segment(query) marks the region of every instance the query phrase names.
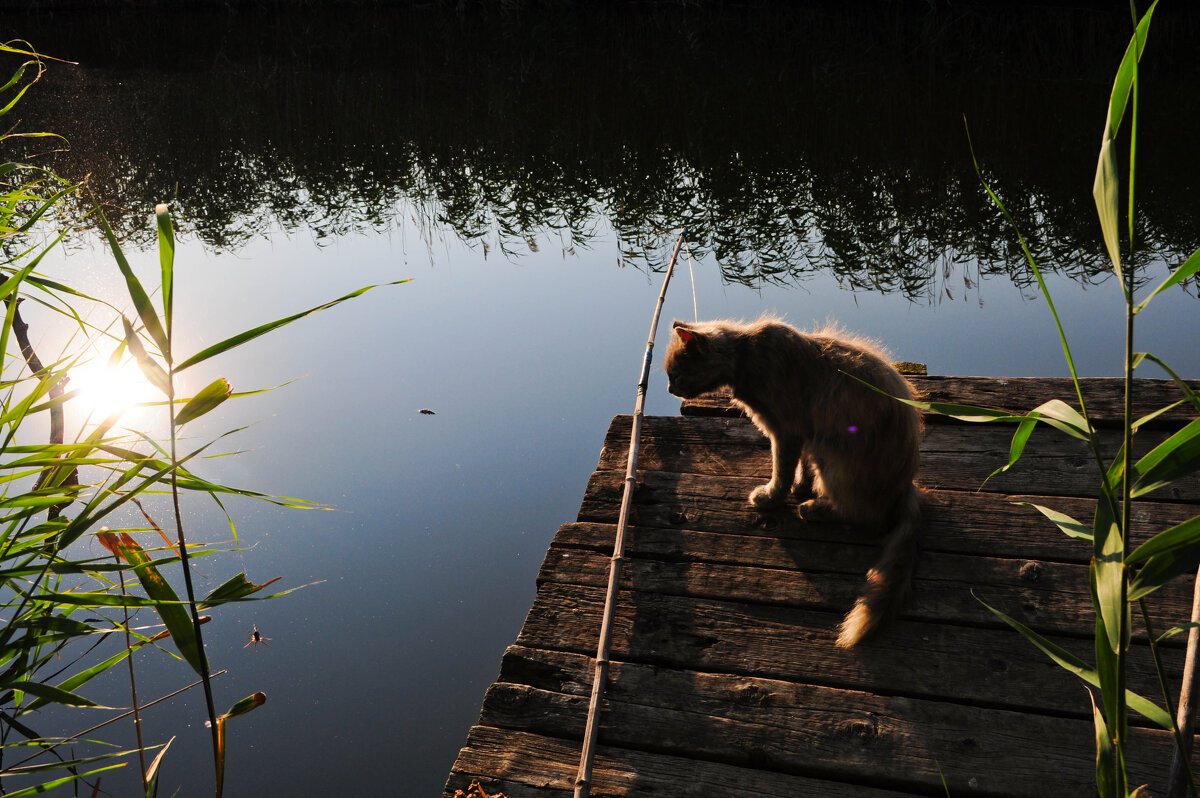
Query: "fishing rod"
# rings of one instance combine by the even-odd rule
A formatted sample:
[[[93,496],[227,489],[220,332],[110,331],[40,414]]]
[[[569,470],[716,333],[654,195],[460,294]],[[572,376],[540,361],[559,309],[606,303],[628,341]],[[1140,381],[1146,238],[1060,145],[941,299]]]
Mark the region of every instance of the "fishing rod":
[[[636,473],[645,399],[656,332],[670,279],[687,231],[683,229],[677,241],[668,265],[652,319],[639,382],[632,425],[628,463],[610,567],[592,687],[585,729],[580,765],[575,785],[574,798],[589,798],[600,708],[610,663],[609,652],[622,566],[624,561],[625,535],[633,494],[636,488]]]

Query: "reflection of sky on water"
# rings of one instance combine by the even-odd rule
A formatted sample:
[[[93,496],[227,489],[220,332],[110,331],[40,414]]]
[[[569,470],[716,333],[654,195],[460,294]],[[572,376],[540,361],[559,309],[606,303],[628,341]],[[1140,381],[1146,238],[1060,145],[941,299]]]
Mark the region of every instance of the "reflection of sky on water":
[[[391,234],[340,238],[319,249],[301,235],[255,241],[234,255],[214,257],[184,239],[177,254],[176,322],[185,355],[237,331],[315,305],[366,284],[412,277],[411,283],[375,291],[186,373],[195,386],[224,375],[237,391],[299,382],[221,409],[188,430],[194,444],[239,425],[252,425],[218,449],[244,449],[240,457],[209,460],[197,469],[218,481],[328,503],[335,511],[288,511],[244,501],[228,502],[245,552],[199,562],[201,593],[245,567],[252,582],[282,576],[276,588],[320,582],[285,598],[219,609],[204,630],[213,665],[232,671],[216,681],[218,710],[258,689],[268,693],[267,705],[231,726],[230,795],[436,794],[534,595],[536,569],[558,525],[573,520],[612,415],[631,412],[650,318],[661,277],[616,267],[616,246],[610,234],[571,257],[548,243],[512,263],[445,239],[427,248],[413,230]],[[721,284],[711,262],[695,264],[697,300],[702,317],[750,317],[773,311],[802,326],[829,318],[886,342],[896,358],[926,362],[933,374],[1060,375],[1067,373],[1043,299],[1026,298],[1005,279],[989,279],[938,304],[914,304],[900,297],[843,291],[822,275],[789,289]],[[1086,289],[1058,277],[1051,284],[1083,375],[1118,374],[1122,354],[1119,293],[1115,282]],[[1139,347],[1156,351],[1189,377],[1200,377],[1196,300],[1174,291],[1157,299],[1145,316]],[[167,761],[166,785],[207,783],[202,698],[198,690],[173,705],[186,707],[185,727],[167,713],[150,713],[145,728],[155,740],[182,733]],[[674,414],[679,403],[667,394],[660,361],[670,318],[693,315],[688,272],[682,267],[672,281],[650,384],[647,413]],[[83,288],[113,298],[118,287],[105,250],[86,248],[48,266],[47,272],[82,275]],[[142,695],[162,694],[188,681],[186,669],[161,657],[143,657]],[[194,540],[227,540],[229,526],[209,504],[194,501],[185,525]],[[243,648],[253,624],[271,639],[269,647]],[[157,254],[130,253],[136,268],[155,273]],[[150,501],[151,512],[167,512],[162,497]]]

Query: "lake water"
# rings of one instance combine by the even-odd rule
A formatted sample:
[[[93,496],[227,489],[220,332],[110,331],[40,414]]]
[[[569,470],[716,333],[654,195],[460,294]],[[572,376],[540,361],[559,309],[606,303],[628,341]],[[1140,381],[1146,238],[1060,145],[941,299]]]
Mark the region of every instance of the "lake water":
[[[534,595],[536,569],[558,525],[573,520],[612,415],[630,412],[663,262],[680,226],[691,228],[689,254],[674,277],[663,317],[692,318],[694,301],[702,318],[778,314],[802,326],[831,319],[883,341],[897,359],[925,362],[931,374],[1066,375],[1052,320],[1009,230],[978,184],[963,128],[965,114],[983,171],[1011,207],[1045,266],[1081,375],[1118,375],[1123,358],[1120,288],[1106,273],[1090,189],[1111,75],[1129,36],[1127,5],[1114,10],[943,10],[901,6],[679,8],[659,6],[554,13],[344,9],[335,14],[45,15],[12,23],[8,32],[78,66],[55,63],[21,108],[22,128],[58,131],[71,145],[52,162],[69,177],[88,175],[139,271],[154,274],[153,204],[170,201],[179,228],[176,317],[187,351],[368,284],[404,279],[203,366],[192,388],[224,375],[238,391],[299,381],[216,413],[191,434],[201,439],[250,423],[229,445],[243,454],[206,463],[204,473],[223,482],[320,501],[334,511],[288,511],[249,502],[230,503],[243,551],[199,564],[204,589],[245,568],[251,580],[311,586],[278,600],[223,607],[205,630],[220,708],[261,689],[269,703],[231,725],[227,795],[436,795]],[[1191,136],[1199,117],[1196,11],[1176,2],[1158,10],[1143,71],[1138,274],[1153,283],[1200,245],[1200,159]],[[157,741],[176,735],[162,784],[198,796],[212,788],[202,697],[196,690],[146,715],[145,733]],[[1190,379],[1200,377],[1200,316],[1194,285],[1159,297],[1139,322],[1137,341]],[[44,269],[108,300],[121,296],[110,254],[85,228]],[[189,681],[186,668],[161,656],[140,657],[142,696],[163,694]],[[194,506],[187,522],[195,539],[226,540],[229,526],[210,506]],[[675,414],[657,357],[646,412]],[[108,703],[129,703],[117,678],[95,688]],[[29,312],[34,331],[53,343],[50,317]],[[129,773],[104,777],[111,794],[129,794]],[[243,647],[255,625],[270,646]]]

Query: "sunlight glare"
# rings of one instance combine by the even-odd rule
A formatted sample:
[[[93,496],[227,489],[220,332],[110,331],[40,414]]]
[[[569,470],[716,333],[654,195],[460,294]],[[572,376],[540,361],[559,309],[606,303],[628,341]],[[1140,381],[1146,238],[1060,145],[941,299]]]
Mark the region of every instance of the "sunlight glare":
[[[85,416],[90,416],[91,423],[97,423],[115,413],[124,413],[137,405],[162,399],[161,395],[146,379],[134,362],[128,360],[113,368],[102,359],[95,359],[80,365],[70,371],[70,387],[79,392],[73,402]]]

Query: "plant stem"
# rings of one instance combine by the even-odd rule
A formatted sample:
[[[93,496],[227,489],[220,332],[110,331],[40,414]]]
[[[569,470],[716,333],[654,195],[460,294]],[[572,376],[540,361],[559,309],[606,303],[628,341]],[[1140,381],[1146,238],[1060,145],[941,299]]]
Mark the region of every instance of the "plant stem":
[[[1196,796],[1196,785],[1190,764],[1191,744],[1193,730],[1194,696],[1196,691],[1197,649],[1200,638],[1200,628],[1193,627],[1188,630],[1188,638],[1178,708],[1174,713],[1176,748],[1172,755],[1166,798],[1181,798],[1184,794],[1184,776],[1193,796]],[[1193,596],[1193,604],[1190,620],[1193,624],[1200,621],[1200,569],[1196,575]],[[1163,693],[1171,712],[1169,692],[1163,684]]]
[[[19,309],[22,299],[9,297],[6,302],[12,302],[12,329],[16,337],[20,351],[31,373],[36,377],[44,370],[44,366],[34,350],[28,335],[28,324],[23,320]],[[50,445],[61,445],[64,441],[64,415],[61,403],[54,401],[62,397],[67,380],[65,376],[61,379],[54,379],[48,373],[45,379],[53,379],[47,390],[50,422],[49,441]],[[40,475],[34,490],[44,487],[57,487],[45,484],[55,476],[56,468],[48,467]],[[72,501],[68,498],[61,503],[51,506],[47,512],[47,520],[54,520]],[[78,477],[77,470],[73,468],[59,483],[64,486],[78,485]]]
[[[170,456],[173,467],[171,471],[171,491],[177,531],[178,551],[182,565],[188,604],[197,641],[201,669],[200,673],[203,685],[212,740],[215,773],[219,779],[219,768],[220,750],[217,723],[208,662],[190,569],[190,563],[182,520],[177,477],[178,460],[177,455],[177,432],[174,393],[174,374],[173,368],[168,371],[170,383],[170,393],[168,397],[168,407],[170,415]],[[167,352],[169,366],[171,357]]]
[[[130,680],[133,722],[136,737],[143,790],[144,794],[148,788],[147,769],[145,758],[145,748],[142,733],[140,712],[133,660],[133,648],[129,628],[130,621],[128,607],[122,606],[124,637],[129,654],[126,658]],[[126,595],[124,572],[119,570],[119,574],[122,596]],[[114,551],[114,557],[119,565],[121,561],[120,555]]]

